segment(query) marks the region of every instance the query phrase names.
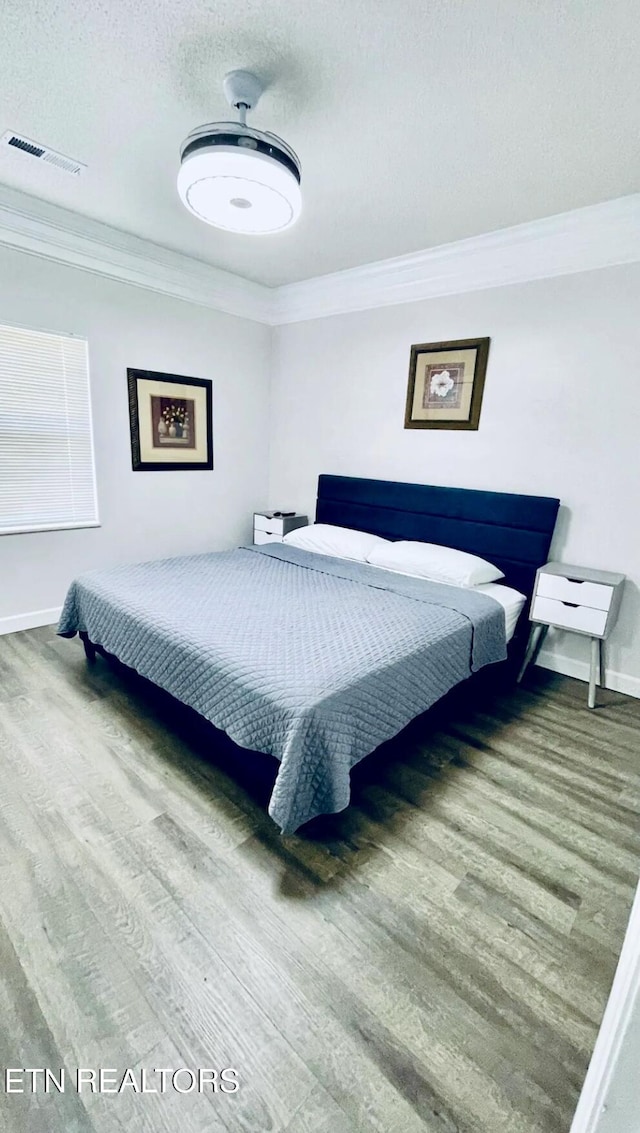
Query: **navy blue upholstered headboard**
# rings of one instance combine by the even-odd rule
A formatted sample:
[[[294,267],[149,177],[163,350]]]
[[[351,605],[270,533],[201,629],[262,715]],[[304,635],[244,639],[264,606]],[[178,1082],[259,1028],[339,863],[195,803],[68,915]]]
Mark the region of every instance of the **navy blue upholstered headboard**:
[[[498,566],[505,574],[504,582],[530,597],[537,568],[546,562],[560,502],[554,498],[328,475],[320,475],[318,485],[316,521],[362,530],[393,540],[414,540],[437,543],[481,556]]]

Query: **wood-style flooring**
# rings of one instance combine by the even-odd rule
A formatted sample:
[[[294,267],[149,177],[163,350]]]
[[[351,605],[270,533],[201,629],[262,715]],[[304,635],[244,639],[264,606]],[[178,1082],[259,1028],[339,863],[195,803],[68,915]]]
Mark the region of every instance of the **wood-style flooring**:
[[[244,752],[145,682],[100,659],[90,668],[78,642],[63,641],[49,628],[0,637],[0,1067],[66,1069],[70,1084],[78,1067],[125,1069],[235,1068],[240,1086],[235,1093],[81,1093],[0,1093],[0,1127],[8,1133],[341,1133],[567,1133],[607,999],[640,867],[640,703],[605,690],[596,711],[587,711],[585,685],[535,669],[522,688],[479,700],[452,697],[362,764],[354,773],[353,805],[339,817],[314,823],[303,836],[282,839],[266,813],[273,761]]]

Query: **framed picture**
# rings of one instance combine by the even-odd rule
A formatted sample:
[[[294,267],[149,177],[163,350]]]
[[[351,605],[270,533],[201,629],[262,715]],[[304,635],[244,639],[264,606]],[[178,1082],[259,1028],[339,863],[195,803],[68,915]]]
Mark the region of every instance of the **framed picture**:
[[[490,340],[490,338],[475,339],[415,345],[411,346],[409,377],[404,428],[478,430]]]
[[[131,439],[132,465],[134,471],[189,470],[207,470],[213,468],[212,411],[212,384],[210,380],[144,370],[127,369]]]

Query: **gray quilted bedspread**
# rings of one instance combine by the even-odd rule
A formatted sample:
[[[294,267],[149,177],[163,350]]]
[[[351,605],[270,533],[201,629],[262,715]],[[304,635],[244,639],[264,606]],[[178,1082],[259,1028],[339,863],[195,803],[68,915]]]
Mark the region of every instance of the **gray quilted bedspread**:
[[[242,746],[274,755],[281,762],[268,811],[286,834],[317,815],[338,812],[349,804],[351,767],[471,673],[506,656],[504,610],[493,598],[475,592],[391,574],[378,568],[314,554],[278,544],[117,567],[82,575],[70,586],[57,632],[65,637],[86,630],[91,640],[198,712]]]

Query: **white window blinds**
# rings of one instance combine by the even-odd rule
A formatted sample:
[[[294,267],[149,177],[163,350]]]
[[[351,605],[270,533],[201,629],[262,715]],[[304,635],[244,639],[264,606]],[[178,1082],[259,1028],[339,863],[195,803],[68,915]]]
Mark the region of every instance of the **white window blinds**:
[[[87,341],[81,338],[0,325],[0,534],[98,525],[90,402]]]

